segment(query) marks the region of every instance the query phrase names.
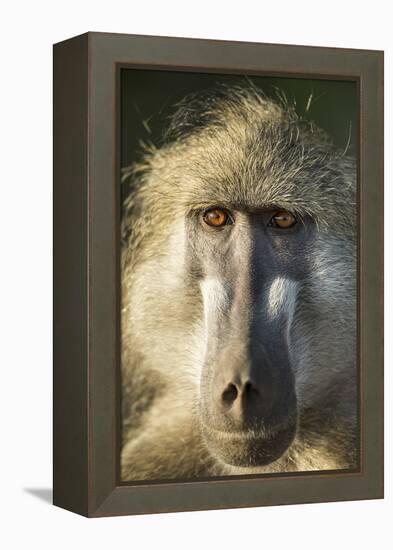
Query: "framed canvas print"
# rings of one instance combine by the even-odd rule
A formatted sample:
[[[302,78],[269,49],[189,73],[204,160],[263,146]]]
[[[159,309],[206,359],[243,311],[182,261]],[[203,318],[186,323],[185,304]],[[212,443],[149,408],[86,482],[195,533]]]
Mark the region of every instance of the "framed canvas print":
[[[87,33],[54,46],[54,504],[87,516],[98,516],[376,498],[383,497],[383,52],[94,33]]]

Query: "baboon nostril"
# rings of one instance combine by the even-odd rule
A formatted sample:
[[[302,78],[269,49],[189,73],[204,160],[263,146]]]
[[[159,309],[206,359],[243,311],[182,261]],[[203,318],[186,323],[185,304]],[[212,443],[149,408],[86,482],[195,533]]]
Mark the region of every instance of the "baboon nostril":
[[[260,392],[258,390],[251,382],[247,382],[244,387],[244,392],[245,397],[258,397],[260,396]]]
[[[222,398],[223,402],[229,405],[233,403],[236,399],[238,395],[238,391],[235,385],[231,383],[230,382],[222,394]]]

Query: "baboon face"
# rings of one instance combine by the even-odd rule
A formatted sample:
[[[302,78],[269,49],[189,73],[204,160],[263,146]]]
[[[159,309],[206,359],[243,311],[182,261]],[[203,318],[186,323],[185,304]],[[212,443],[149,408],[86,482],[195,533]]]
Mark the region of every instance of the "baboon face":
[[[134,291],[130,311],[144,310],[134,323],[136,333],[150,341],[152,333],[162,336],[155,347],[143,346],[143,356],[167,374],[169,362],[174,368],[170,387],[179,386],[181,395],[176,404],[187,396],[190,412],[199,424],[205,442],[211,454],[222,463],[242,468],[264,466],[277,460],[290,446],[302,424],[303,410],[319,411],[323,418],[323,397],[332,392],[332,377],[327,366],[334,361],[336,379],[354,364],[354,284],[355,164],[335,150],[323,132],[299,119],[293,109],[284,109],[252,90],[234,91],[217,100],[186,102],[174,117],[165,144],[159,151],[154,150],[139,169],[143,175],[137,196],[130,204],[129,213],[135,251],[132,258],[143,274],[143,261],[149,267]],[[161,324],[156,323],[157,307]]]
[[[316,345],[306,367],[298,357],[310,344],[310,331],[319,329],[311,326],[312,312],[306,313],[308,327],[299,329],[299,300],[304,306],[306,291],[316,278],[316,259],[321,251],[321,242],[328,242],[336,233],[345,239],[354,218],[352,180],[345,180],[345,162],[314,128],[303,127],[299,120],[270,102],[240,94],[235,100],[215,105],[213,120],[202,120],[202,128],[195,133],[187,131],[192,122],[190,113],[176,120],[177,128],[186,127],[186,135],[168,154],[175,160],[168,175],[177,194],[173,196],[173,205],[185,200],[186,268],[192,280],[198,282],[203,310],[204,349],[200,379],[199,406],[202,433],[211,452],[224,463],[241,467],[260,466],[273,462],[285,452],[294,438],[298,421],[297,386],[300,371],[319,363]],[[338,300],[345,282],[330,282],[327,287],[336,289],[334,300]],[[324,299],[323,285],[319,282],[319,310]],[[164,164],[159,178],[166,177]],[[319,272],[331,273],[325,266]]]
[[[298,288],[309,275],[309,250],[314,238],[315,226],[309,218],[299,220],[289,211],[274,209],[240,209],[233,205],[228,208],[218,205],[192,214],[187,223],[188,241],[190,245],[190,265],[195,274],[199,274],[203,303],[207,344],[201,380],[201,419],[204,436],[211,450],[226,463],[239,466],[253,466],[267,464],[278,458],[289,446],[294,436],[297,417],[294,378],[291,364],[290,337],[291,324],[295,308]]]

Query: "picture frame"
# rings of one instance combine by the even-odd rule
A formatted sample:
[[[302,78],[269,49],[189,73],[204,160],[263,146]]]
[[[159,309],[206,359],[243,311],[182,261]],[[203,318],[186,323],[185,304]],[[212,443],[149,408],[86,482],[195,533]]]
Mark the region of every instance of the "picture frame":
[[[54,312],[53,499],[56,506],[90,517],[366,499],[383,498],[383,52],[377,51],[249,43],[89,32],[54,45]],[[253,76],[264,75],[280,77],[352,81],[356,83],[358,102],[358,296],[357,311],[360,441],[360,467],[355,471],[285,473],[188,480],[121,482],[119,472],[120,434],[120,197],[120,120],[119,81],[120,69],[127,68]]]

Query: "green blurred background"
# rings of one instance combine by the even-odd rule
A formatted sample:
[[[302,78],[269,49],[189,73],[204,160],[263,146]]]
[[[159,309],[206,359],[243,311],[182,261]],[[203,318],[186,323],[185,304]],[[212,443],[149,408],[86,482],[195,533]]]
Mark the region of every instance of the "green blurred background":
[[[298,114],[313,121],[327,132],[338,148],[346,148],[350,137],[348,154],[356,155],[358,131],[357,125],[358,103],[356,82],[297,78],[277,77],[229,75],[189,72],[131,69],[126,68],[121,70],[120,80],[121,160],[121,167],[127,167],[141,156],[141,142],[160,144],[163,129],[168,125],[168,120],[175,109],[175,104],[189,93],[210,88],[219,83],[247,85],[248,78],[269,97],[277,97],[277,90],[281,90],[290,102],[295,103]],[[309,110],[306,110],[310,94],[314,95]],[[123,197],[129,191],[123,186]]]

